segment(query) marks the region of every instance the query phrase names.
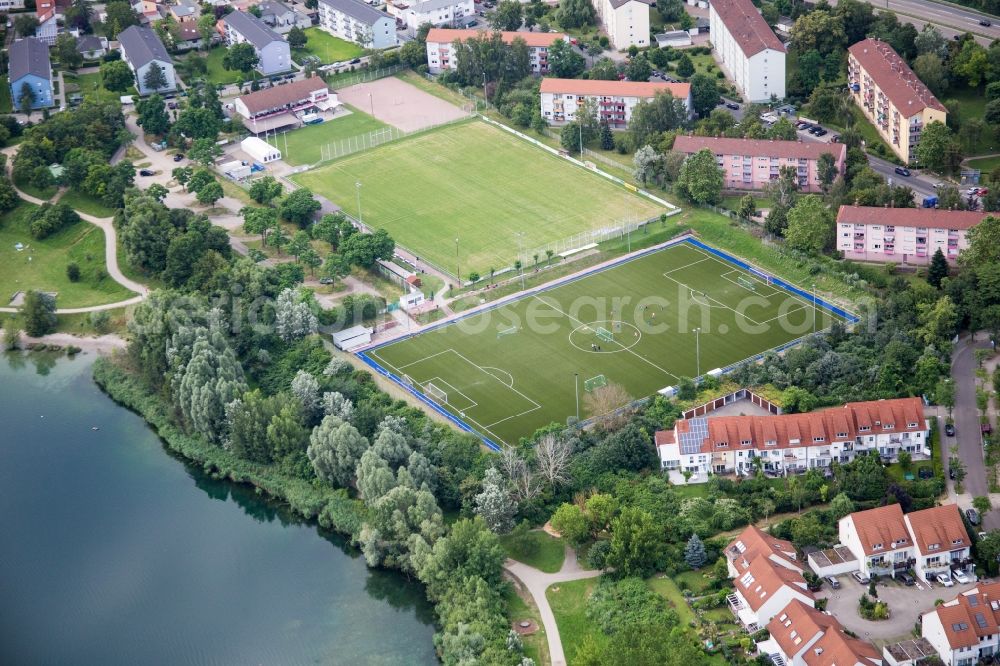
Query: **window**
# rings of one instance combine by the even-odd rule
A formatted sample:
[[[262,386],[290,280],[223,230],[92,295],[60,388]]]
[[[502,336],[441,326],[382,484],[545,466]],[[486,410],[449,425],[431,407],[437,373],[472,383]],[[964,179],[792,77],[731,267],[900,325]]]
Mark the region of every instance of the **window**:
[[[825,437],[823,436],[817,436],[813,437],[813,439],[814,442],[821,442],[825,441]]]
[[[872,549],[875,550],[879,550],[883,549],[884,545],[881,543],[877,543],[872,545]]]
[[[871,427],[867,425],[861,425],[863,426],[859,426],[859,431],[863,432],[867,432],[870,431]]]
[[[728,447],[728,442],[718,442],[717,441],[716,446],[720,448],[724,447]]]
[[[752,441],[748,439],[746,440],[741,440],[741,445],[744,446],[750,446],[752,443]]]

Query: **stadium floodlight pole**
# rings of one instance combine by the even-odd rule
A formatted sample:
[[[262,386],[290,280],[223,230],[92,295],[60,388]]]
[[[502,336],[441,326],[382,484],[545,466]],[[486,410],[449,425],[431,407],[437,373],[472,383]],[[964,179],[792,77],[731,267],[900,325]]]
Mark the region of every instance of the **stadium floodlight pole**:
[[[576,408],[576,418],[579,422],[579,390],[578,373],[574,373],[575,388]]]
[[[523,237],[525,232],[515,232],[515,236],[517,237],[518,241],[518,258],[522,263],[521,267],[519,271],[521,279],[522,290],[523,292],[525,288],[523,266],[523,261],[522,254],[523,256],[522,243]]]
[[[700,336],[701,328],[697,327],[695,330],[696,336],[696,374],[699,379],[701,375],[700,368]]]
[[[487,111],[488,109],[488,103],[487,80],[487,76],[485,72],[483,74],[484,100],[484,106]]]
[[[355,184],[356,188],[356,192],[358,213],[358,220],[359,224],[363,225],[361,204],[360,193],[361,188],[362,184],[358,180]]]
[[[460,264],[459,255],[459,238],[457,237],[455,238],[456,258],[456,267],[457,273],[456,275],[460,288],[461,284]]]
[[[374,110],[373,97],[372,93],[369,93],[369,97],[370,103],[371,113],[374,118],[375,115]]]

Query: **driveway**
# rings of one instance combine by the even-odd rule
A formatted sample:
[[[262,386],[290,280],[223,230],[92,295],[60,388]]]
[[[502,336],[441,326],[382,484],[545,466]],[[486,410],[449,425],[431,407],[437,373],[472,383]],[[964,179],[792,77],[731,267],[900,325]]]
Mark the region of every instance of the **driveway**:
[[[989,491],[984,462],[980,425],[980,415],[976,404],[975,373],[977,366],[974,350],[991,348],[990,342],[983,336],[975,340],[968,334],[964,334],[954,348],[952,358],[952,378],[955,383],[955,407],[953,411],[956,433],[955,437],[949,438],[940,433],[946,460],[949,454],[948,449],[957,442],[959,457],[964,465],[966,474],[963,484],[965,493],[972,497],[988,495]],[[996,509],[986,514],[983,518],[984,529],[1000,529],[1000,514]]]
[[[817,598],[828,597],[827,611],[834,616],[847,628],[854,632],[862,639],[882,644],[910,638],[915,623],[919,616],[933,609],[936,599],[949,600],[978,584],[971,583],[946,588],[937,584],[931,586],[920,581],[913,587],[907,587],[895,582],[881,581],[877,587],[879,600],[889,603],[890,619],[882,621],[869,621],[861,618],[858,612],[858,603],[862,594],[867,593],[868,585],[862,586],[849,575],[838,576],[841,586],[840,590],[832,590],[826,585],[817,594]]]

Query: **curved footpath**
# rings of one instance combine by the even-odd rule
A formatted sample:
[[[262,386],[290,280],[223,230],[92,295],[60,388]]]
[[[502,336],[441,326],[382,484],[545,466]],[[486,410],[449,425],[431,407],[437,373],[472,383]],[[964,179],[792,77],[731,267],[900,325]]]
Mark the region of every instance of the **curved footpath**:
[[[105,257],[106,269],[110,277],[129,290],[138,293],[135,297],[118,302],[78,308],[64,308],[55,310],[57,314],[75,314],[114,309],[138,303],[145,299],[149,292],[147,287],[126,277],[121,270],[118,264],[117,251],[117,235],[113,223],[113,218],[99,218],[79,211],[75,211],[82,219],[98,227],[103,231],[105,238]],[[7,156],[7,176],[18,195],[23,199],[31,203],[38,205],[49,202],[27,194],[16,187],[11,174],[13,158],[17,151],[15,146],[3,151]],[[0,307],[0,312],[9,313],[17,313],[19,308]]]
[[[598,577],[602,572],[598,570],[585,570],[580,567],[575,550],[565,545],[565,559],[559,572],[549,574],[515,560],[507,559],[504,564],[505,570],[520,581],[532,596],[539,611],[546,633],[551,666],[566,666],[566,661],[556,620],[546,597],[546,590],[552,585],[582,579]]]

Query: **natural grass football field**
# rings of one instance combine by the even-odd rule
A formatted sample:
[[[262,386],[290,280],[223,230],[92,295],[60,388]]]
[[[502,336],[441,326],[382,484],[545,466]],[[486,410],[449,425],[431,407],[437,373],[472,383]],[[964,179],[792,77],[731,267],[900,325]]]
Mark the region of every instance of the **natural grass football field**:
[[[459,266],[463,277],[474,271],[484,276],[492,268],[511,266],[518,252],[517,232],[523,232],[522,245],[526,251],[588,230],[619,226],[627,220],[635,222],[657,216],[665,210],[651,202],[484,122],[474,121],[437,129],[351,156],[294,177],[296,181],[356,214],[356,183],[361,183],[362,221],[375,228],[385,228],[399,244],[453,275]]]
[[[328,143],[334,143],[387,128],[385,124],[368,114],[352,108],[352,112],[318,124],[304,126],[289,132],[277,140],[277,144],[285,153],[285,161],[292,165],[315,164],[322,159],[321,149]]]
[[[642,398],[697,374],[696,337],[700,337],[700,372],[704,375],[809,334],[814,328],[812,300],[791,294],[692,244],[685,242],[659,250],[453,323],[364,353],[376,363],[428,394],[428,383],[448,396],[436,401],[492,441],[512,443],[553,421],[563,423],[576,413],[575,378],[578,374],[581,418],[597,415],[587,412],[585,380],[599,376],[624,388],[630,399]],[[838,318],[819,307],[815,328],[821,331]],[[601,326],[613,335],[611,342],[597,335]]]

